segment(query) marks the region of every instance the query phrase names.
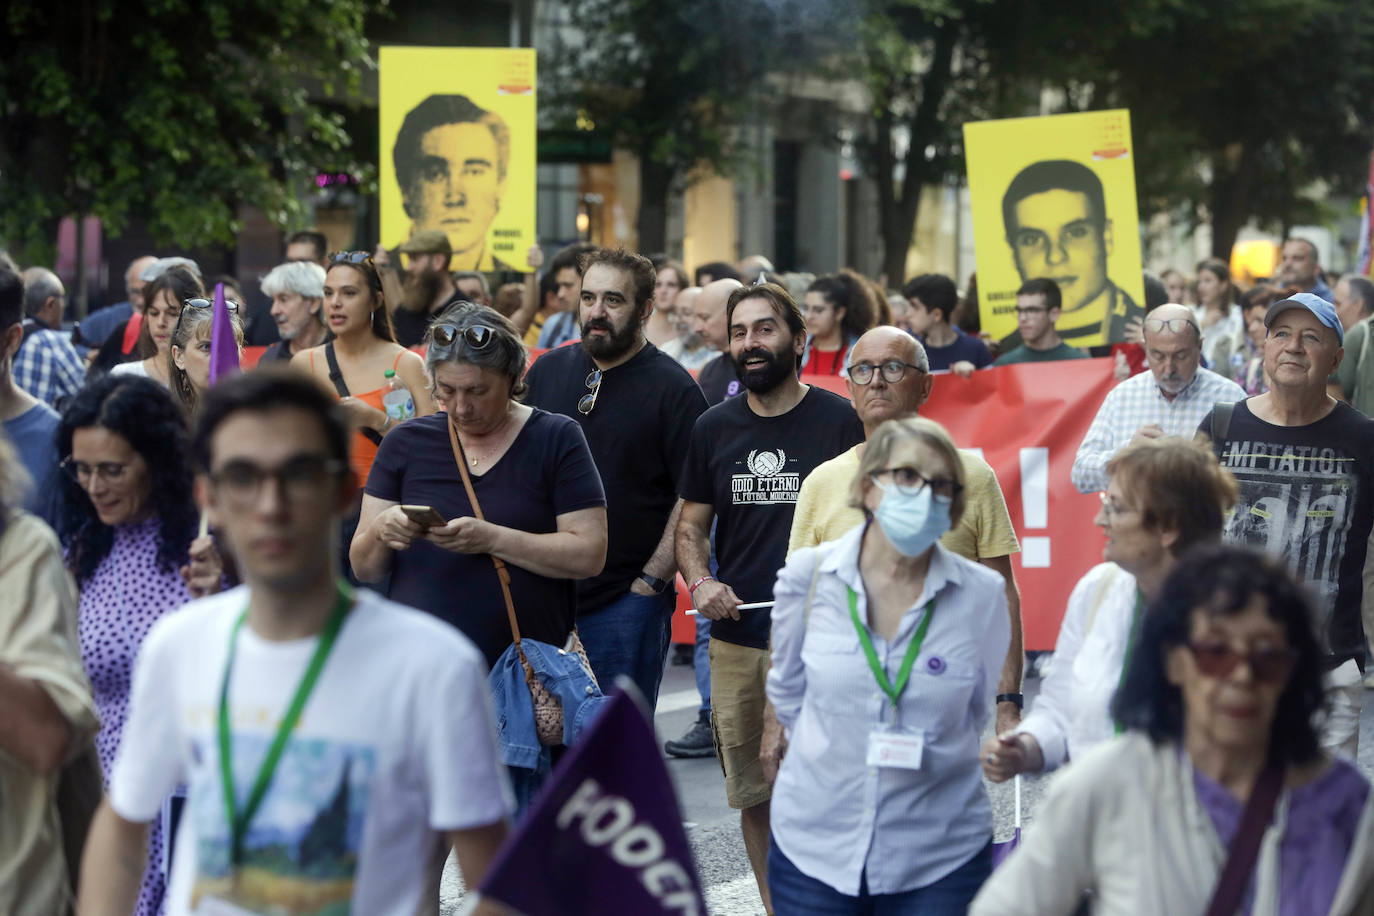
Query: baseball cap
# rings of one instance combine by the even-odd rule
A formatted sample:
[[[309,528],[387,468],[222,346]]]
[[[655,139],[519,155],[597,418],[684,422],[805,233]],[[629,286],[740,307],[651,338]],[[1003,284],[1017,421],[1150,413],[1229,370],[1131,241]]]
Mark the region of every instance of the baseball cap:
[[[1307,309],[1323,324],[1335,331],[1339,343],[1343,346],[1343,328],[1337,316],[1333,305],[1315,294],[1309,293],[1298,293],[1289,298],[1276,302],[1268,308],[1264,321],[1265,327],[1269,328],[1278,315],[1285,311],[1299,307]]]
[[[406,241],[399,246],[399,252],[407,254],[432,254],[437,253],[451,255],[452,249],[447,234],[441,230],[426,230],[414,234]]]

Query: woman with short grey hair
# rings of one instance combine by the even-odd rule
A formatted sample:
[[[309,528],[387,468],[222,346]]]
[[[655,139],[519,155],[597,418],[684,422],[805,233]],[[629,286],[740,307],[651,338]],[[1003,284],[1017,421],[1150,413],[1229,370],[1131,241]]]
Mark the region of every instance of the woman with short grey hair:
[[[271,345],[258,362],[268,364],[278,360],[289,360],[296,353],[324,343],[328,334],[324,321],[323,306],[325,271],[317,262],[293,261],[281,264],[271,270],[261,281],[261,289],[272,301],[270,315],[276,323],[281,340]]]

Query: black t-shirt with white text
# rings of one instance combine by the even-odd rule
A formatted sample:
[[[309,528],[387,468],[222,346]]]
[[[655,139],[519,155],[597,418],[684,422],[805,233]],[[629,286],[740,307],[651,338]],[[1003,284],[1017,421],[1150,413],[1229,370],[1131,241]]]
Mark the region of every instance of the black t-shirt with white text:
[[[694,425],[680,492],[686,501],[711,505],[716,513],[717,579],[731,587],[741,602],[771,601],[777,574],[785,562],[789,535],[801,483],[815,467],[865,440],[863,427],[848,399],[813,385],[794,408],[779,417],[761,417],[753,412],[746,397],[730,398],[706,411]],[[741,621],[726,619],[712,622],[711,637],[759,649],[767,648],[772,618],[766,609],[741,612]]]
[[[1284,558],[1297,577],[1307,583],[1316,601],[1316,636],[1335,662],[1353,657],[1363,664],[1365,652],[1361,614],[1362,578],[1374,509],[1374,422],[1341,401],[1325,418],[1301,427],[1276,426],[1253,415],[1246,400],[1236,403],[1224,440],[1212,443],[1222,465],[1232,472],[1240,486],[1240,500],[1225,526],[1224,539]],[[1207,413],[1198,430],[1211,438],[1212,413]]]
[[[524,400],[530,405],[571,418],[581,424],[605,490],[607,507],[608,541],[605,566],[600,574],[577,583],[578,615],[596,611],[625,594],[655,550],[676,503],[680,476],[694,422],[708,407],[700,390],[686,369],[649,343],[626,362],[603,372],[593,411],[583,415],[576,406],[587,393],[586,378],[596,367],[581,342],[550,350],[537,360],[525,377],[530,389]]]

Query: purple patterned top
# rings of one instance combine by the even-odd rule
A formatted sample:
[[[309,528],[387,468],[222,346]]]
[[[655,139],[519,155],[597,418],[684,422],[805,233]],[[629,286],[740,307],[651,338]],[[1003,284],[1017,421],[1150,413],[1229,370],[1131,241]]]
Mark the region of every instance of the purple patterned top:
[[[154,623],[166,613],[180,607],[192,598],[178,571],[166,572],[157,565],[157,519],[138,524],[115,527],[111,549],[79,591],[79,636],[83,663],[90,681],[102,725],[95,741],[103,773],[111,773],[127,713],[133,668],[139,648]],[[150,834],[147,866],[136,912],[141,916],[156,916],[161,910],[166,878],[162,871],[163,839],[160,819],[153,822]]]
[[[1279,916],[1302,916],[1330,911],[1370,790],[1369,782],[1355,766],[1343,759],[1337,759],[1320,778],[1290,792],[1286,827],[1279,850]],[[1194,785],[1199,802],[1208,813],[1223,845],[1228,848],[1239,826],[1245,804],[1203,774],[1194,769]],[[1253,881],[1242,913],[1253,912]]]

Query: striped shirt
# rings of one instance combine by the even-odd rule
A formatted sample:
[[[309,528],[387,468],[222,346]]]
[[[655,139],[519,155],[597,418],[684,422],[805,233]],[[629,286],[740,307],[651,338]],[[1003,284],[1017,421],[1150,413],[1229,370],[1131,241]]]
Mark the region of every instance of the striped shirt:
[[[1170,401],[1159,389],[1152,371],[1143,372],[1120,383],[1107,395],[1077,452],[1071,471],[1072,484],[1082,493],[1100,492],[1107,488],[1106,465],[1113,455],[1128,443],[1141,427],[1158,424],[1166,436],[1178,436],[1191,439],[1203,417],[1219,402],[1230,403],[1246,398],[1244,390],[1234,382],[1210,370],[1199,367],[1191,382]]]

